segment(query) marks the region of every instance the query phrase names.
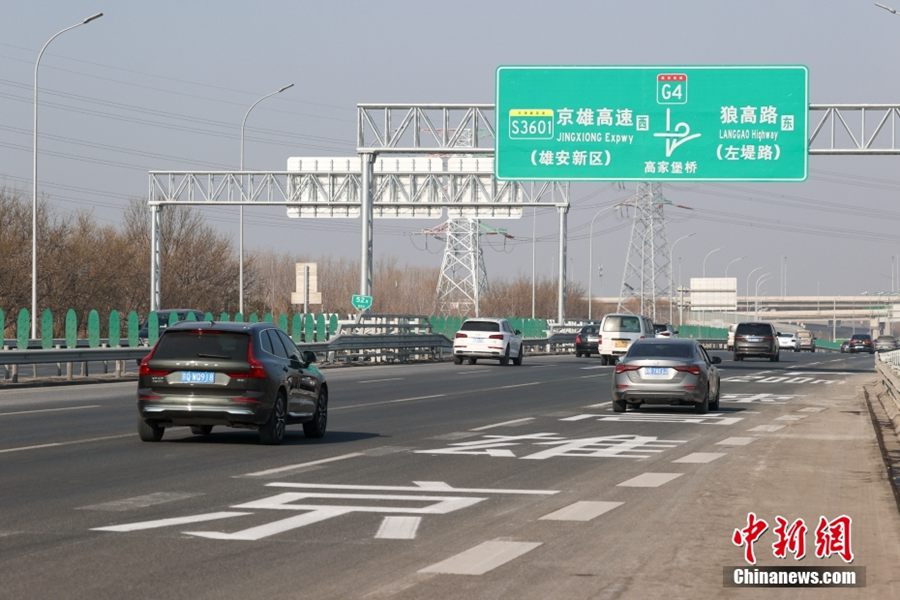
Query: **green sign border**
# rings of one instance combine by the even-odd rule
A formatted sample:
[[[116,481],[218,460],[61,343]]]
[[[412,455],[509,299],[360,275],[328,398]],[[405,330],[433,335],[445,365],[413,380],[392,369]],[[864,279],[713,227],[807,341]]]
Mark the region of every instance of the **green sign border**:
[[[767,65],[763,64],[725,65],[689,65],[657,64],[652,65],[502,65],[497,67],[495,77],[495,120],[494,177],[502,181],[564,181],[575,182],[606,181],[632,181],[677,182],[687,183],[707,181],[714,182],[803,182],[809,177],[809,120],[808,116],[809,104],[809,70],[807,66],[798,64]],[[684,69],[701,70],[724,69],[728,70],[789,69],[802,69],[804,73],[804,103],[807,108],[807,114],[803,122],[803,131],[806,149],[803,159],[803,173],[801,177],[784,178],[712,177],[628,177],[587,177],[574,179],[562,177],[505,177],[500,173],[499,148],[501,140],[500,129],[501,108],[500,95],[500,72],[505,70],[657,70],[678,71]]]

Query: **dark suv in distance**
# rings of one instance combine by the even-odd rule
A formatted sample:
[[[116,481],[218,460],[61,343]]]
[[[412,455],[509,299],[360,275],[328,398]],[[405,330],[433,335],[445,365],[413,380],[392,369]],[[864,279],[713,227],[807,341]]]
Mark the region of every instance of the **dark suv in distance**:
[[[770,361],[775,362],[780,360],[780,354],[777,336],[774,326],[767,322],[744,322],[738,324],[735,330],[734,345],[734,360],[739,361],[748,356],[769,358]]]
[[[867,352],[874,355],[875,350],[871,335],[867,334],[853,334],[848,342],[848,347],[847,351],[851,353],[862,352]]]
[[[315,354],[308,351],[301,352],[288,335],[270,323],[183,322],[167,327],[150,353],[140,363],[138,386],[138,432],[142,441],[161,441],[166,427],[189,426],[195,435],[208,435],[216,425],[256,429],[263,444],[278,444],[283,441],[286,424],[302,423],[306,437],[318,438],[325,434],[327,420],[328,390],[324,375],[314,366]]]
[[[589,357],[593,354],[599,354],[599,349],[598,345],[599,339],[599,324],[591,324],[581,328],[575,339],[575,353],[576,357],[584,356]]]

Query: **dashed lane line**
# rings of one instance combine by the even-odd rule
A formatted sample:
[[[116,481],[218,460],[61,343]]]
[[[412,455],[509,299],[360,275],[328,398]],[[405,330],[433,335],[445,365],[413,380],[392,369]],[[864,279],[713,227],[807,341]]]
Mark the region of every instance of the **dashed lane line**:
[[[683,473],[656,473],[648,472],[617,484],[618,487],[658,487],[667,483],[683,475]]]
[[[761,425],[747,430],[751,432],[772,433],[778,431],[784,428],[784,425]]]
[[[375,538],[382,539],[393,539],[404,540],[415,539],[422,518],[415,516],[389,516],[384,518]]]
[[[716,443],[717,445],[738,446],[744,446],[750,444],[758,438],[752,437],[730,437],[722,440]]]
[[[513,426],[526,423],[534,420],[534,417],[529,417],[527,418],[522,418],[503,422],[471,429],[470,431],[482,431],[505,426]]]
[[[375,383],[395,381],[400,381],[405,378],[399,377],[394,377],[392,378],[371,379],[365,380],[361,380],[356,383],[360,384],[364,384]]]
[[[121,434],[82,439],[63,442],[55,442],[43,444],[2,449],[0,449],[0,454],[10,453],[40,449],[90,443],[130,437],[135,437],[136,433]]]
[[[444,397],[448,394],[434,394],[400,399],[381,401],[377,401],[359,404],[344,406],[331,407],[330,411],[334,412],[335,411],[357,408],[363,408],[375,406],[384,405],[430,399]]]
[[[301,469],[312,466],[316,466],[347,459],[363,456],[365,453],[357,452],[341,455],[319,460],[296,464],[288,465],[260,471],[243,474],[234,477],[263,477]]]
[[[533,550],[542,544],[538,542],[521,542],[493,540],[485,542],[447,559],[424,568],[418,572],[423,573],[432,573],[466,575],[482,575],[507,563]]]
[[[32,414],[78,410],[100,408],[100,405],[82,405],[84,406],[64,407],[59,408],[37,409],[27,410],[23,411],[5,412],[0,413],[0,417],[7,416],[25,415]]]
[[[706,464],[725,456],[725,453],[694,452],[678,459],[672,461],[673,463],[692,464]]]
[[[579,501],[556,511],[550,513],[539,518],[539,520],[566,521],[574,521],[585,522],[593,519],[622,505],[624,502],[598,501]]]

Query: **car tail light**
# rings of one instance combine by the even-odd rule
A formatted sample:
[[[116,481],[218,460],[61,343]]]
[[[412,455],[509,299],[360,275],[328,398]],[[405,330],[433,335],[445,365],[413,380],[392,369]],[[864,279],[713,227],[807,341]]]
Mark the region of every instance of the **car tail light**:
[[[598,342],[597,340],[598,346],[602,344],[602,335],[598,335]]]
[[[688,373],[692,375],[699,376],[700,374],[700,368],[696,365],[691,365],[687,366],[677,366],[673,368],[679,372],[684,372]]]
[[[170,374],[170,370],[151,369],[149,366],[149,362],[152,358],[156,348],[155,346],[141,361],[139,368],[139,376],[164,377]]]
[[[503,334],[493,334],[489,336],[489,339],[494,339],[501,340],[504,338]]]
[[[583,344],[582,343],[582,338],[580,334],[577,334],[575,339],[575,343],[579,345]]]
[[[763,336],[763,338],[762,339],[766,341],[772,341],[774,338],[771,336]]]
[[[456,340],[457,339],[462,338],[467,338],[467,334],[461,332],[457,332],[455,335]]]
[[[641,366],[628,364],[618,363],[615,367],[615,373],[619,374],[630,371],[635,371],[641,368]]]
[[[251,341],[248,345],[247,361],[249,365],[249,370],[244,372],[237,372],[227,373],[228,377],[235,379],[266,379],[267,375],[263,363],[256,358],[253,352],[253,345]]]

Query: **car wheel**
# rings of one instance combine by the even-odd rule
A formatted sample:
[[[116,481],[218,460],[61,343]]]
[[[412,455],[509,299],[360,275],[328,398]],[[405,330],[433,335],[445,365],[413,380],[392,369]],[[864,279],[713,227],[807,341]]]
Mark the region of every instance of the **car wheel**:
[[[195,435],[209,435],[213,429],[213,425],[201,425],[197,426],[190,426],[191,432]]]
[[[720,401],[720,390],[718,390],[713,400],[709,404],[709,409],[715,411],[719,411]]]
[[[453,357],[454,363],[457,365],[461,365],[463,362],[463,357],[458,355],[457,355]]]
[[[467,363],[470,365],[475,365],[477,362],[477,358],[475,357],[470,357],[467,359]]]
[[[276,445],[281,444],[284,438],[286,423],[286,404],[285,397],[283,392],[279,392],[274,403],[268,419],[259,429],[259,435],[261,443],[268,445]]]
[[[323,388],[320,392],[317,400],[315,412],[311,421],[303,423],[303,428],[305,436],[309,438],[320,438],[324,436],[326,431],[327,421],[328,397],[327,390]]]
[[[524,350],[520,345],[520,348],[517,357],[513,359],[513,362],[515,366],[521,366],[523,361],[523,358]]]
[[[509,345],[506,346],[506,347],[504,356],[499,359],[499,362],[501,366],[506,366],[509,364],[510,358],[510,352]]]
[[[695,403],[695,413],[700,414],[706,414],[709,409],[709,388],[707,388],[706,394],[701,402]]]
[[[625,400],[613,400],[612,403],[614,412],[621,413],[626,412],[627,406]]]
[[[142,418],[138,417],[138,431],[140,439],[145,442],[158,442],[162,439],[164,432],[164,427],[151,422],[146,421]]]

